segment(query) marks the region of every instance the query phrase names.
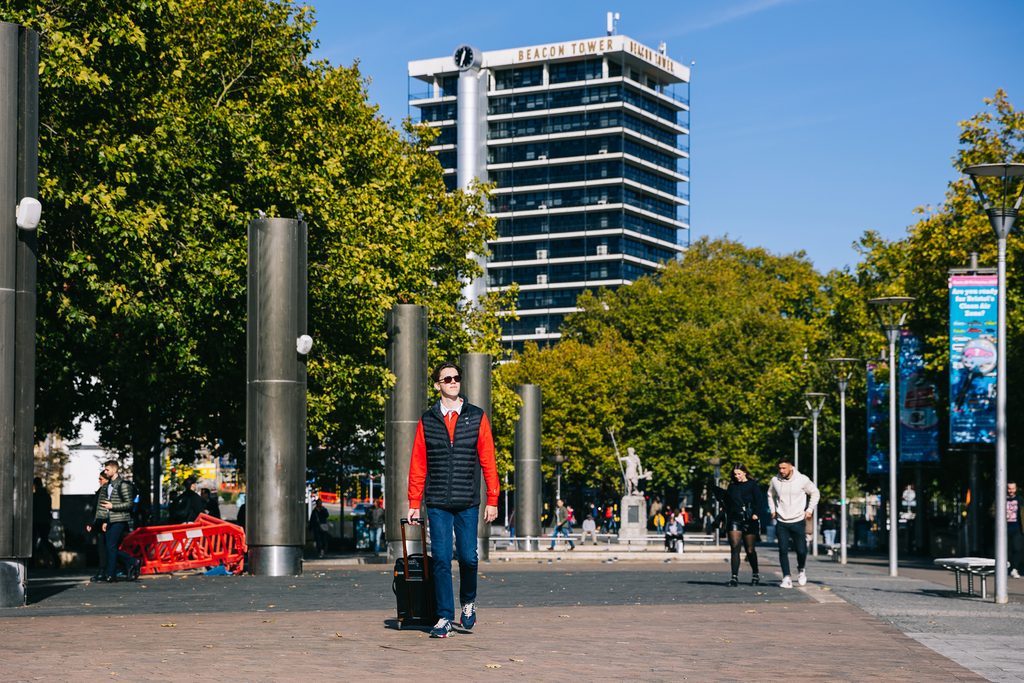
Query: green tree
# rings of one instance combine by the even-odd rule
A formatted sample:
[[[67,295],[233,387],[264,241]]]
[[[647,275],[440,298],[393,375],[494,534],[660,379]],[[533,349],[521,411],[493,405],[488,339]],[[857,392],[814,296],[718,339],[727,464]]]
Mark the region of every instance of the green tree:
[[[96,419],[103,444],[135,457],[135,478],[146,489],[149,458],[169,441],[186,457],[198,446],[241,456],[244,442],[246,227],[258,210],[290,217],[301,211],[309,225],[309,328],[317,343],[309,359],[309,440],[322,464],[344,455],[346,463],[373,462],[380,452],[383,404],[394,380],[384,368],[385,314],[396,301],[430,306],[432,355],[492,344],[496,303],[474,313],[459,304],[460,284],[479,270],[466,253],[483,251],[494,224],[484,213],[484,189],[447,193],[425,129],[394,130],[368,101],[358,68],[340,68],[311,59],[313,18],[309,10],[280,0],[243,0],[221,3],[186,0],[83,0],[31,2],[9,0],[0,4],[3,17],[41,32],[40,194],[46,211],[40,236],[39,429],[71,434],[82,415]]]

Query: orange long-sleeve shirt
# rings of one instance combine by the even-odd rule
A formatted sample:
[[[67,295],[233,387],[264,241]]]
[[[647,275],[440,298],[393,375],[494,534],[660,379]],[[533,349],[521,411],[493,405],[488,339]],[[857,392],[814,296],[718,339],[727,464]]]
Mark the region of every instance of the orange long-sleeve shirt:
[[[477,452],[486,487],[486,506],[497,506],[500,490],[500,485],[496,465],[493,438],[488,418],[485,412],[481,419],[477,442]],[[418,508],[421,504],[427,469],[427,456],[422,417],[418,423],[412,451],[408,483],[408,499],[411,508]],[[455,422],[448,425],[450,437],[454,433]]]

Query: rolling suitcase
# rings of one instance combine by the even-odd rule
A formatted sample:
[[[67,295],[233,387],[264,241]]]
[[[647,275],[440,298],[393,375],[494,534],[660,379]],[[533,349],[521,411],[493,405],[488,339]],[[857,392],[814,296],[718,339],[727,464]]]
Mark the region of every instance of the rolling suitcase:
[[[430,558],[426,553],[426,530],[424,524],[412,525],[420,527],[422,553],[409,554],[406,541],[406,529],[409,520],[402,518],[401,526],[403,558],[396,559],[394,568],[393,591],[396,597],[398,629],[411,625],[432,626],[436,618],[436,606],[433,577],[430,568]]]

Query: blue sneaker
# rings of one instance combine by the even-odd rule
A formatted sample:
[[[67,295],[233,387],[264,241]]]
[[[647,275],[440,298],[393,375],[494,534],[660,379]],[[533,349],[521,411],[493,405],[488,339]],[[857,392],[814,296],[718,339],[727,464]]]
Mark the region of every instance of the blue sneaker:
[[[476,612],[475,603],[471,602],[463,605],[462,608],[461,627],[466,630],[471,630],[474,626],[476,622]]]
[[[440,618],[436,625],[430,630],[430,638],[449,638],[453,633],[452,622],[445,618]]]

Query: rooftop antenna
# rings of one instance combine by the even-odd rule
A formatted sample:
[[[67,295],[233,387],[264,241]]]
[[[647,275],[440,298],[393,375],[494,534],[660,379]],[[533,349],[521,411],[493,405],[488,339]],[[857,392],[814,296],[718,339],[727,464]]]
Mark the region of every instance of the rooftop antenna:
[[[621,17],[620,13],[608,11],[607,14],[607,35],[611,36],[616,33],[617,23]]]

